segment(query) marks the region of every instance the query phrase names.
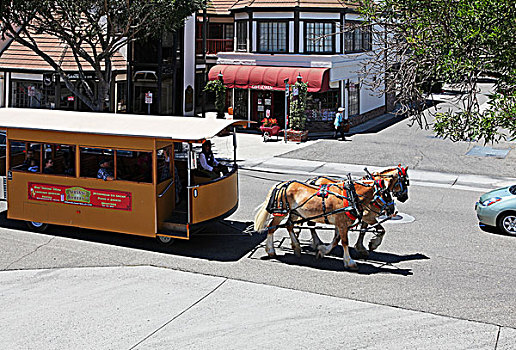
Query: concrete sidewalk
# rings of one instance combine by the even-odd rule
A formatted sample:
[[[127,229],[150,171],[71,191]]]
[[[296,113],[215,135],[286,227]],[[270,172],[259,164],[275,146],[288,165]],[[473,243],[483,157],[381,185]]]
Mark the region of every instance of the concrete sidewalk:
[[[514,349],[516,330],[487,324],[293,290],[149,266],[130,267],[76,268],[68,269],[5,271],[0,274],[0,349],[251,349],[451,349]]]
[[[349,173],[354,177],[361,177],[365,175],[364,167],[371,172],[380,171],[386,168],[368,165],[348,164],[325,162],[306,160],[283,158],[270,158],[268,159],[251,160],[241,163],[241,169],[263,172],[287,174],[305,176],[309,177],[314,176],[326,176],[343,178]],[[458,174],[409,169],[409,177],[412,185],[431,186],[445,187],[483,192],[500,187],[516,185],[516,178],[504,177],[492,177],[480,175],[468,174]]]

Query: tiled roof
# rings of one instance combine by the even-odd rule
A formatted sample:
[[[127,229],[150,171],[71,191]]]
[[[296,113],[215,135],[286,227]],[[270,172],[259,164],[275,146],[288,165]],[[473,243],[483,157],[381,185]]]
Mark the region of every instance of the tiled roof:
[[[230,14],[229,9],[238,1],[236,0],[210,0],[208,3],[207,13],[211,15],[228,15]]]
[[[14,40],[5,50],[0,57],[0,69],[17,69],[41,71],[54,71],[54,69],[42,58],[30,49]],[[47,54],[54,60],[60,64],[64,71],[77,71],[78,69],[72,52],[66,44],[56,37],[45,34],[34,34],[33,36],[40,49]],[[113,70],[122,70],[126,69],[126,59],[118,52],[112,59]],[[80,61],[85,71],[93,72],[93,68],[82,59]],[[92,49],[86,46],[83,48],[90,54]]]
[[[292,8],[296,7],[301,8],[335,8],[339,9],[348,8],[356,8],[357,4],[350,1],[338,0],[287,0],[280,2],[276,0],[238,0],[231,8],[231,10],[241,9],[246,7],[251,8]]]

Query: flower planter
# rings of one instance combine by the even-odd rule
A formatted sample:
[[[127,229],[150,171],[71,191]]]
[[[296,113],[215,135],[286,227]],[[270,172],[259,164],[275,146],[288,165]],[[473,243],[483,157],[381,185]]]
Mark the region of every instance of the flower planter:
[[[306,130],[300,131],[296,130],[288,129],[286,134],[287,136],[287,141],[296,142],[304,142],[308,140],[308,131]]]
[[[264,142],[269,141],[272,136],[276,136],[277,141],[278,140],[280,132],[282,132],[281,128],[277,125],[273,125],[275,126],[260,126],[260,129],[262,133],[263,139]]]

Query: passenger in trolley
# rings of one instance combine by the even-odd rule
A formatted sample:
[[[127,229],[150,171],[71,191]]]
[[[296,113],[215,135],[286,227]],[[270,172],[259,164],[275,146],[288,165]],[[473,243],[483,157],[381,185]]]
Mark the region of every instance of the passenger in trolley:
[[[199,165],[200,163],[199,171],[211,179],[215,179],[221,177],[220,173],[222,172],[222,175],[226,175],[228,172],[228,167],[218,162],[216,158],[215,158],[211,149],[211,145],[212,145],[210,140],[205,140],[202,144],[202,150],[199,156]]]

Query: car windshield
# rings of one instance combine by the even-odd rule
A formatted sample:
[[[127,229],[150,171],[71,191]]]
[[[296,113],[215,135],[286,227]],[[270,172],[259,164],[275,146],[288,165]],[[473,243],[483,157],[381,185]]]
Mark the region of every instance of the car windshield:
[[[514,195],[516,195],[516,185],[514,185],[509,188],[509,192]]]

